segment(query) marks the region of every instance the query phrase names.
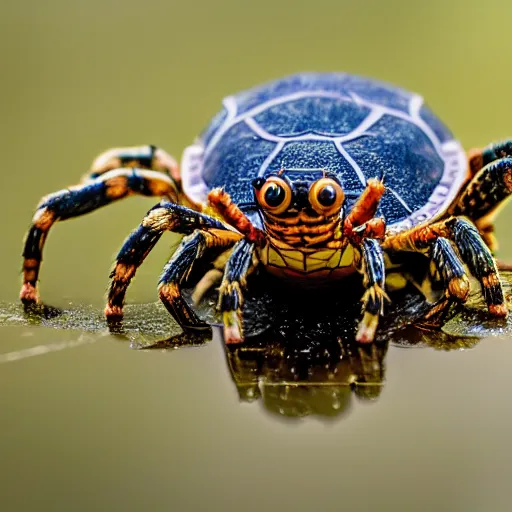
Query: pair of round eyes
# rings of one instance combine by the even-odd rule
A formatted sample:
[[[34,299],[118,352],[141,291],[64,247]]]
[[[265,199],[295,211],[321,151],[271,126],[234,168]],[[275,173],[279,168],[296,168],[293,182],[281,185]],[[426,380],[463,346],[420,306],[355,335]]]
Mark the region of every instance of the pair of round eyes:
[[[344,198],[344,194],[342,188],[337,182],[330,178],[323,178],[313,183],[310,188],[308,196],[310,204],[318,214],[327,216],[334,213],[340,209]],[[277,177],[272,176],[263,183],[255,183],[257,200],[263,208],[275,214],[283,213],[291,204],[292,192],[290,187],[287,182]]]

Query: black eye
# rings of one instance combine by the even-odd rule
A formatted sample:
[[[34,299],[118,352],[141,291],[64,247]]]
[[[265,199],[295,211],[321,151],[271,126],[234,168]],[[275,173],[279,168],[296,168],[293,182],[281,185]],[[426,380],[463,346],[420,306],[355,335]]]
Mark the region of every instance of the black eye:
[[[275,183],[270,183],[267,188],[264,195],[264,199],[268,206],[272,207],[276,207],[280,205],[284,200],[286,195],[285,191],[282,187]]]
[[[317,200],[322,206],[327,207],[331,206],[335,203],[336,199],[336,192],[335,188],[331,185],[327,185],[322,187],[317,196]]]

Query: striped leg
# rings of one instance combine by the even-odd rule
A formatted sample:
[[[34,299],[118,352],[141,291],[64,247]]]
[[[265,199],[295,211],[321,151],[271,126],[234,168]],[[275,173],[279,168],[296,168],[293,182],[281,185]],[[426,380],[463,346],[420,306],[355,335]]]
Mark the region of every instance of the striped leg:
[[[210,191],[208,195],[208,205],[215,210],[229,225],[234,227],[237,231],[243,234],[246,239],[256,243],[262,243],[265,239],[265,235],[263,231],[255,227],[248,218],[232,200],[228,193],[221,188],[217,188]]]
[[[456,215],[463,215],[472,219],[475,223],[487,244],[492,250],[496,250],[497,242],[493,233],[495,213],[512,192],[512,139],[491,145],[484,149],[474,149],[469,152],[469,161],[472,178],[467,185],[459,199],[449,212]]]
[[[235,237],[233,232],[211,232],[199,230],[184,239],[164,269],[159,282],[159,296],[166,308],[183,329],[202,329],[207,328],[208,324],[202,322],[182,297],[181,287],[188,277],[195,261],[201,257],[206,250],[217,247],[228,248],[233,245],[239,237]]]
[[[385,187],[382,181],[375,178],[370,178],[365,189],[344,220],[343,228],[344,236],[354,241],[361,241],[362,237],[377,238],[384,235],[382,220],[375,217],[376,212],[381,198],[385,191]]]
[[[357,341],[363,343],[369,343],[373,341],[378,324],[379,317],[382,313],[384,300],[386,296],[384,289],[385,277],[385,264],[382,250],[378,240],[384,237],[386,228],[384,219],[375,217],[380,200],[385,191],[385,187],[382,181],[376,178],[368,179],[366,188],[345,218],[343,224],[343,232],[345,239],[351,243],[357,256],[355,263],[357,269],[363,276],[363,285],[366,290],[362,298],[362,318],[359,324],[356,336]]]
[[[379,318],[383,310],[384,299],[386,296],[384,289],[385,281],[385,265],[382,248],[377,240],[369,238],[365,238],[361,243],[359,250],[360,257],[357,266],[358,271],[363,274],[363,284],[366,290],[362,298],[363,306],[363,316],[357,331],[356,340],[362,343],[368,343],[373,341],[378,324]]]
[[[454,298],[463,302],[468,298],[470,283],[459,256],[456,253],[450,241],[446,238],[440,237],[433,242],[430,252],[431,261],[436,273],[436,277],[439,277],[445,288],[445,293],[446,297]]]
[[[502,286],[499,279],[497,265],[491,252],[483,240],[474,224],[463,218],[455,218],[452,222],[451,228],[453,235],[453,239],[461,254],[463,260],[471,273],[479,282],[490,313],[495,316],[502,317],[507,316],[508,310],[504,300],[504,296]]]
[[[429,255],[431,260],[431,272],[432,278],[441,283],[444,290],[444,297],[435,303],[425,318],[430,318],[445,310],[452,300],[460,302],[465,302],[469,295],[470,287],[470,283],[462,262],[448,239],[441,237],[434,240],[431,247]]]
[[[159,294],[166,307],[182,326],[188,327],[197,324],[197,318],[181,297],[180,286],[188,276],[194,261],[201,256],[206,249],[217,247],[229,247],[242,237],[222,222],[212,217],[169,202],[162,202],[150,210],[139,226],[126,240],[117,257],[115,267],[112,273],[105,314],[109,322],[116,322],[122,319],[125,293],[138,268],[166,230],[187,235],[165,268],[159,283]]]
[[[491,214],[503,201],[509,197],[512,192],[512,157],[505,157],[488,164],[478,172],[467,186],[451,211],[455,215],[465,215],[476,221],[484,218]]]
[[[105,153],[96,159],[90,172],[80,185],[74,186],[46,196],[40,201],[25,240],[23,255],[23,281],[20,298],[25,305],[35,304],[38,299],[37,283],[45,240],[51,227],[55,222],[83,215],[115,201],[134,194],[165,197],[173,201],[178,201],[177,167],[173,159],[163,151],[152,146],[144,146],[139,148],[118,149]],[[121,166],[126,164],[138,166],[130,169]],[[152,171],[146,168],[152,166]]]
[[[512,140],[506,140],[491,144],[484,149],[476,148],[469,151],[468,155],[470,171],[472,176],[476,175],[483,168],[490,163],[506,157],[512,157]]]
[[[497,266],[490,250],[480,235],[476,227],[467,219],[458,217],[451,217],[446,220],[413,229],[388,238],[383,243],[384,250],[401,251],[427,252],[440,237],[452,240],[459,251],[461,259],[467,266],[470,272],[479,282],[490,313],[495,316],[506,316],[508,312],[507,307],[504,301],[503,290],[499,278]],[[462,276],[457,280],[452,282],[452,286],[448,283],[448,293],[462,301],[465,296],[465,289],[466,285]],[[444,259],[448,257],[448,252],[444,252]],[[451,269],[455,272],[456,265]],[[456,273],[460,273],[460,268]],[[443,261],[442,257],[439,261]]]
[[[152,145],[145,145],[143,146],[120,148],[112,148],[99,155],[94,161],[89,172],[84,176],[84,180],[93,179],[109,171],[120,168],[130,168],[134,167],[148,169],[161,172],[168,175],[176,182],[180,182],[180,177],[178,165],[174,158],[163,150]]]
[[[253,264],[253,257],[255,245],[245,238],[237,242],[227,263],[219,292],[219,308],[222,313],[224,326],[224,338],[226,344],[240,343],[243,339],[242,311],[243,299],[243,290],[246,285],[246,278]]]

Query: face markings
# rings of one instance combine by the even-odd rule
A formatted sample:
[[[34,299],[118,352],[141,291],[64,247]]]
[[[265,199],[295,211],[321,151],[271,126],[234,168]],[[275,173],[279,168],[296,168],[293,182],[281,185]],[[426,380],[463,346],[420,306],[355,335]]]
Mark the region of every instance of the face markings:
[[[327,175],[322,171],[316,171],[317,176],[309,179],[301,173],[295,172],[281,171],[266,178],[259,177],[253,181],[255,199],[262,215],[267,243],[258,249],[258,256],[262,264],[272,273],[281,277],[302,278],[326,280],[352,273],[351,267],[353,258],[352,252],[342,238],[343,205],[345,198],[342,186],[336,178]]]
[[[257,204],[262,214],[267,238],[274,242],[280,241],[299,249],[321,245],[330,241],[339,234],[339,226],[343,211],[344,193],[341,185],[336,178],[327,176],[321,170],[319,179],[306,179],[300,173],[281,171],[266,178],[258,178],[253,181],[254,193]]]
[[[344,248],[315,250],[307,253],[294,249],[278,247],[270,243],[260,249],[258,257],[260,261],[266,268],[271,273],[282,278],[299,279],[306,279],[312,283],[320,283],[324,281],[341,278],[354,272],[353,262],[354,254],[352,246],[348,245]]]

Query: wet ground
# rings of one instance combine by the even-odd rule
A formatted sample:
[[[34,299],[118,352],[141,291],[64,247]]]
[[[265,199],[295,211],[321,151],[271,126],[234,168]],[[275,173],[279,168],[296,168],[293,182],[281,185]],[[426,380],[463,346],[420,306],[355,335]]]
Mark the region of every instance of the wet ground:
[[[394,295],[389,318],[384,322],[377,343],[363,346],[353,342],[354,319],[358,301],[316,302],[307,307],[296,297],[287,301],[277,290],[247,299],[247,331],[251,336],[244,345],[225,347],[219,329],[202,339],[183,336],[161,306],[155,303],[127,306],[124,328],[109,333],[98,308],[73,304],[27,315],[19,305],[2,304],[0,319],[3,331],[12,341],[4,342],[0,365],[5,392],[4,453],[9,465],[4,482],[11,510],[37,509],[42,504],[50,509],[65,509],[80,496],[74,510],[121,508],[125,510],[165,509],[170,503],[182,510],[222,510],[243,506],[243,510],[286,509],[313,510],[320,506],[335,511],[341,502],[356,503],[362,511],[390,500],[401,509],[417,508],[430,510],[441,503],[455,510],[507,510],[508,473],[510,466],[505,441],[511,419],[508,380],[511,321],[498,325],[483,314],[481,300],[476,293],[467,308],[451,310],[442,332],[408,327],[425,305],[414,288]],[[214,322],[213,301],[207,299],[200,312]],[[478,326],[479,336],[490,334],[488,340],[475,337],[474,326]],[[81,494],[84,484],[92,491]]]

